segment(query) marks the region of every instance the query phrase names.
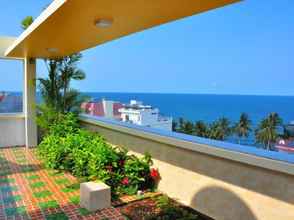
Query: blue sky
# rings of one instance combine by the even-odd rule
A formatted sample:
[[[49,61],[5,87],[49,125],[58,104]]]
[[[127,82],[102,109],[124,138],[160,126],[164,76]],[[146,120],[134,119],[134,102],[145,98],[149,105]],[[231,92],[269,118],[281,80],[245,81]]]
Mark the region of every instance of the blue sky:
[[[117,40],[84,52],[84,56],[80,66],[87,74],[87,80],[73,85],[83,91],[112,92],[146,92],[175,93],[193,93],[279,95],[294,95],[294,15],[294,0],[245,0],[243,2],[198,15]],[[20,22],[26,15],[36,16],[51,0],[37,0],[15,1],[1,0],[2,9],[0,15],[0,35],[11,35],[16,36],[21,33]],[[7,62],[0,61],[0,74],[2,78],[0,84],[0,90],[21,90],[21,65],[11,61]],[[46,76],[46,70],[41,60],[38,66],[38,76]]]

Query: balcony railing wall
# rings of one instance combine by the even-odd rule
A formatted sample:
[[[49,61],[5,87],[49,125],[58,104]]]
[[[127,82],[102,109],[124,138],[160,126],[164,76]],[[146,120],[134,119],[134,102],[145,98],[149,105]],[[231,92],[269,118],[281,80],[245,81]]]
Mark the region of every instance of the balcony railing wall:
[[[25,119],[23,114],[0,114],[0,147],[15,146],[24,146],[25,144]]]
[[[254,155],[240,152],[241,148],[236,151],[228,150],[222,147],[216,147],[217,142],[199,139],[199,142],[186,140],[184,136],[154,130],[131,125],[125,125],[119,122],[85,116],[81,116],[81,123],[85,128],[96,131],[105,136],[108,141],[114,145],[126,147],[134,153],[141,155],[148,151],[153,156],[154,160],[154,166],[160,169],[161,179],[159,186],[159,190],[169,195],[207,215],[219,220],[274,220],[278,219],[289,220],[294,220],[294,165],[292,156],[287,157],[277,153],[277,159],[270,158],[275,156],[269,154],[269,158],[261,157]],[[223,143],[218,145],[228,145],[228,147],[234,147],[229,144]]]

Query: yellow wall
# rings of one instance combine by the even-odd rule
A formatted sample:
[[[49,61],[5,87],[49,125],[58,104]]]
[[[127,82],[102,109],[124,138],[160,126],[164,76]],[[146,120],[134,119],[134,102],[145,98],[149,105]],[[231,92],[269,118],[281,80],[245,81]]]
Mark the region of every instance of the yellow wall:
[[[154,166],[158,167],[162,178],[159,186],[159,190],[207,215],[219,220],[294,220],[294,176],[285,173],[248,165],[230,160],[208,155],[174,146],[169,145],[153,141],[149,139],[130,135],[119,131],[115,129],[104,128],[100,126],[83,123],[88,129],[97,131],[106,137],[109,142],[115,145],[127,147],[131,151],[140,155],[146,152],[150,152],[154,159]]]

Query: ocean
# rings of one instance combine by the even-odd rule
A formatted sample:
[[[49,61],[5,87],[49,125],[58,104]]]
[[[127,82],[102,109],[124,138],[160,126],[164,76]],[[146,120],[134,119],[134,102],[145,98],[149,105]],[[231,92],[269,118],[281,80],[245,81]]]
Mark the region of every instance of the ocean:
[[[252,121],[253,128],[255,128],[260,121],[272,112],[277,112],[283,120],[285,125],[294,119],[294,96],[263,96],[241,95],[222,95],[188,94],[174,94],[130,93],[83,93],[86,95],[94,99],[100,100],[103,98],[110,100],[119,101],[124,103],[128,103],[132,99],[143,101],[147,105],[151,105],[160,109],[161,115],[170,116],[176,119],[183,117],[183,118],[194,122],[200,120],[209,123],[216,120],[221,117],[227,117],[234,124],[239,118],[241,113],[243,112],[247,113]],[[245,144],[252,145],[254,144],[254,135],[252,134],[248,140],[246,140]],[[229,141],[233,142],[237,141],[232,136]],[[15,95],[20,95],[20,93],[12,93]]]
[[[151,105],[160,109],[161,114],[175,118],[173,119],[183,118],[194,122],[198,120],[201,120],[205,122],[210,123],[222,117],[226,117],[230,120],[232,124],[239,120],[240,114],[244,112],[248,114],[252,122],[253,129],[256,128],[257,124],[271,112],[277,112],[283,120],[283,124],[287,124],[294,119],[294,96],[265,96],[243,95],[217,95],[195,94],[164,94],[130,93],[84,93],[87,95],[95,99],[99,100],[103,98],[120,102],[127,103],[132,99],[143,101],[146,105]],[[250,136],[243,144],[252,145],[256,144],[255,143],[253,132]],[[237,142],[236,137],[231,137],[227,140],[233,142]]]

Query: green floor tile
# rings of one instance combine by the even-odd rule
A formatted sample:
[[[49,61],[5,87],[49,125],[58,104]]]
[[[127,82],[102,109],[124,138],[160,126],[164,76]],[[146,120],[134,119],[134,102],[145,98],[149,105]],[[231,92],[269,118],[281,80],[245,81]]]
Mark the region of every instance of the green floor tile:
[[[25,178],[31,181],[38,179],[39,179],[41,178],[37,175],[32,175],[28,176]]]
[[[49,176],[63,176],[65,175],[61,172],[57,171],[49,171]]]
[[[37,192],[33,193],[34,197],[37,198],[45,198],[52,195],[52,192],[51,192],[47,190],[39,192]]]
[[[5,211],[6,215],[9,216],[22,215],[26,213],[26,209],[25,206],[19,206],[21,207],[11,208],[6,208]]]
[[[66,215],[65,213],[56,213],[58,214],[53,214],[46,216],[46,220],[68,220],[69,219]]]
[[[0,164],[6,164],[8,162],[5,158],[1,158],[0,160]]]
[[[80,215],[85,216],[91,214],[91,212],[84,208],[80,208],[78,209],[80,214]]]
[[[65,193],[71,193],[77,191],[71,188],[64,188],[60,190]]]
[[[59,203],[58,205],[57,201],[53,200],[51,201],[45,202],[41,202],[39,203],[39,207],[42,209],[57,208],[59,207]]]
[[[30,166],[24,166],[23,168],[22,166],[22,171],[26,172],[30,172],[34,171],[34,168]]]
[[[14,195],[16,196],[12,196],[3,198],[3,202],[6,204],[10,203],[14,203],[21,200],[22,199],[20,195]]]
[[[30,187],[33,189],[43,187],[45,186],[45,183],[43,182],[37,182],[30,184]]]
[[[10,167],[7,163],[7,165],[3,165],[3,163],[0,167],[1,167],[1,170],[8,170],[9,169],[10,171]]]
[[[69,184],[70,182],[68,179],[64,178],[60,179],[55,180],[55,183],[59,185]]]
[[[15,179],[11,178],[0,178],[0,183],[14,183],[15,181]]]
[[[1,188],[0,186],[0,191],[5,192],[13,192],[18,191],[18,190],[17,186],[2,186]]]
[[[1,170],[0,172],[0,176],[6,176],[11,174],[11,171],[9,170]]]
[[[71,203],[76,204],[74,205],[79,205],[80,201],[80,196],[71,196],[73,197],[69,197],[71,198],[69,199]]]
[[[73,184],[66,187],[61,190],[62,192],[67,193],[73,192],[78,190],[80,188],[80,184],[76,183],[78,184]]]

